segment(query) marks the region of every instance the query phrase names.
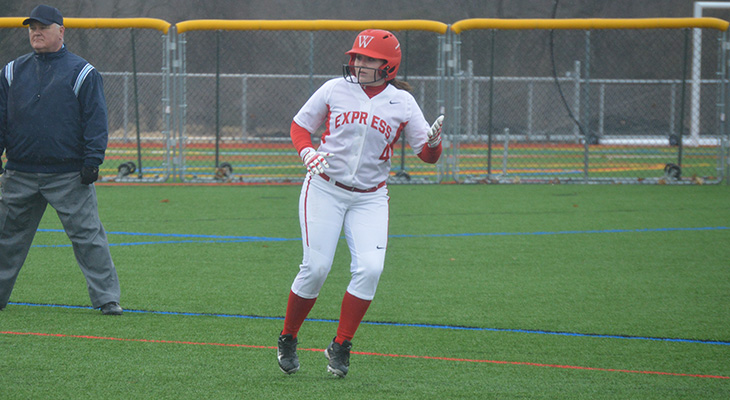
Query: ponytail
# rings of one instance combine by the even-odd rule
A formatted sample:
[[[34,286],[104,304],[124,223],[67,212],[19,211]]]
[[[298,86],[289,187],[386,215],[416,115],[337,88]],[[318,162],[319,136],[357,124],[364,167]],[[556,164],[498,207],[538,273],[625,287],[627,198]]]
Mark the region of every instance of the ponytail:
[[[398,89],[403,90],[410,92],[412,91],[412,89],[411,85],[404,81],[399,80],[394,78],[394,79],[390,80],[388,83],[392,84],[394,87]]]

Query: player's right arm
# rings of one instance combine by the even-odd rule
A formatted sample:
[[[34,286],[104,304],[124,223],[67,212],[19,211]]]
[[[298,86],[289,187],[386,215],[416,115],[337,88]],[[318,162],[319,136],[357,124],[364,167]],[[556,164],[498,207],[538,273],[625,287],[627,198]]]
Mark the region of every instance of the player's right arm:
[[[330,95],[336,80],[333,79],[327,82],[317,89],[305,103],[293,118],[294,122],[311,133],[316,132],[324,123],[330,112]]]
[[[293,121],[290,130],[290,135],[293,143],[303,163],[307,168],[308,172],[313,175],[319,174],[329,167],[326,157],[332,156],[332,153],[323,152],[319,152],[314,149],[311,138],[311,133]]]
[[[307,168],[308,172],[313,175],[322,173],[324,169],[330,167],[325,158],[333,155],[331,153],[323,152],[319,152],[314,149],[311,138],[312,132],[316,132],[328,116],[330,108],[328,102],[329,94],[336,80],[334,79],[327,82],[323,85],[312,95],[295,116],[291,125],[290,134],[293,143],[303,163]]]

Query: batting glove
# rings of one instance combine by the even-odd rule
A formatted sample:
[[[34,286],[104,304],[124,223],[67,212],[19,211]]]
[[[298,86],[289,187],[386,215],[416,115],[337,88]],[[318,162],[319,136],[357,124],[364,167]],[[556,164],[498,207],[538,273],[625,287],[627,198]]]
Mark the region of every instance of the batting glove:
[[[441,133],[444,116],[440,115],[433,124],[428,132],[428,146],[432,148],[438,147],[441,142]]]
[[[312,175],[316,175],[324,172],[324,169],[328,168],[329,166],[325,158],[333,155],[332,153],[324,152],[317,152],[314,148],[308,147],[300,151],[300,156],[309,173]]]

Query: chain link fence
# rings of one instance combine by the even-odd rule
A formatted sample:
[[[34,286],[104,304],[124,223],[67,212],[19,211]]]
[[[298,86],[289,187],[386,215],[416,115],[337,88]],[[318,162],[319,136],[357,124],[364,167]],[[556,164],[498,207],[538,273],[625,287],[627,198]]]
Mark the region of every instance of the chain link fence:
[[[65,18],[64,43],[70,51],[84,58],[102,74],[108,111],[109,142],[104,162],[100,169],[100,181],[165,181],[169,179],[171,158],[169,109],[170,61],[167,56],[169,22],[144,18],[123,20],[107,19]],[[3,65],[16,58],[31,51],[27,27],[22,25],[23,18],[0,18],[0,61]]]
[[[103,181],[132,182],[301,182],[306,171],[290,142],[289,127],[296,112],[324,81],[338,76],[357,32],[370,27],[392,30],[401,42],[403,57],[399,78],[411,84],[414,96],[430,122],[445,113],[444,154],[437,165],[423,164],[403,141],[395,145],[390,183],[717,183],[727,181],[729,150],[726,118],[728,101],[727,22],[715,19],[588,20],[462,20],[450,26],[436,21],[263,21],[191,20],[172,25],[153,19],[66,19],[66,42],[70,50],[89,60],[103,75],[109,112],[109,148],[101,171]],[[31,50],[21,18],[0,18],[0,61],[2,65]],[[316,146],[321,130],[313,138]]]
[[[363,22],[291,21],[287,23],[254,21],[202,21],[185,21],[177,26],[180,66],[178,77],[180,127],[177,139],[180,150],[178,176],[184,181],[300,182],[306,171],[291,143],[289,128],[293,117],[314,91],[329,79],[342,75],[342,67],[350,58],[343,53],[351,48],[357,32],[370,26]],[[404,22],[394,21],[387,24],[400,38],[404,60],[400,70],[402,78],[410,83],[427,119],[434,120],[439,115],[438,92],[441,79],[438,74],[439,39],[446,30],[446,24],[430,22],[419,24],[420,28],[406,30],[410,25]],[[393,167],[392,180],[437,182],[440,178],[437,167],[417,162],[412,150],[400,143],[397,155],[392,159]],[[324,130],[323,126],[314,136],[315,146]]]
[[[723,70],[727,60],[724,48],[726,24],[704,25],[700,39],[693,27],[699,20],[634,20],[628,28],[625,20],[534,21],[530,25],[520,21],[511,24],[503,20],[466,20],[452,26],[456,61],[452,74],[456,87],[453,108],[462,110],[450,133],[451,169],[457,182],[554,182],[663,183],[675,182],[698,183],[717,183],[727,175],[728,136],[725,128],[727,76]],[[697,40],[701,40],[703,52],[698,51]]]

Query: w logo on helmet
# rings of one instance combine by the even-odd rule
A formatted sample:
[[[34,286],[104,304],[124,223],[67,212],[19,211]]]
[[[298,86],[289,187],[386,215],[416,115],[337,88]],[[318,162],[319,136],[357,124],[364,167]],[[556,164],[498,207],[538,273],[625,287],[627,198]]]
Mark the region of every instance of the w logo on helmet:
[[[374,38],[374,36],[372,36],[360,35],[359,37],[358,35],[359,47],[363,48],[367,48],[367,47]]]

